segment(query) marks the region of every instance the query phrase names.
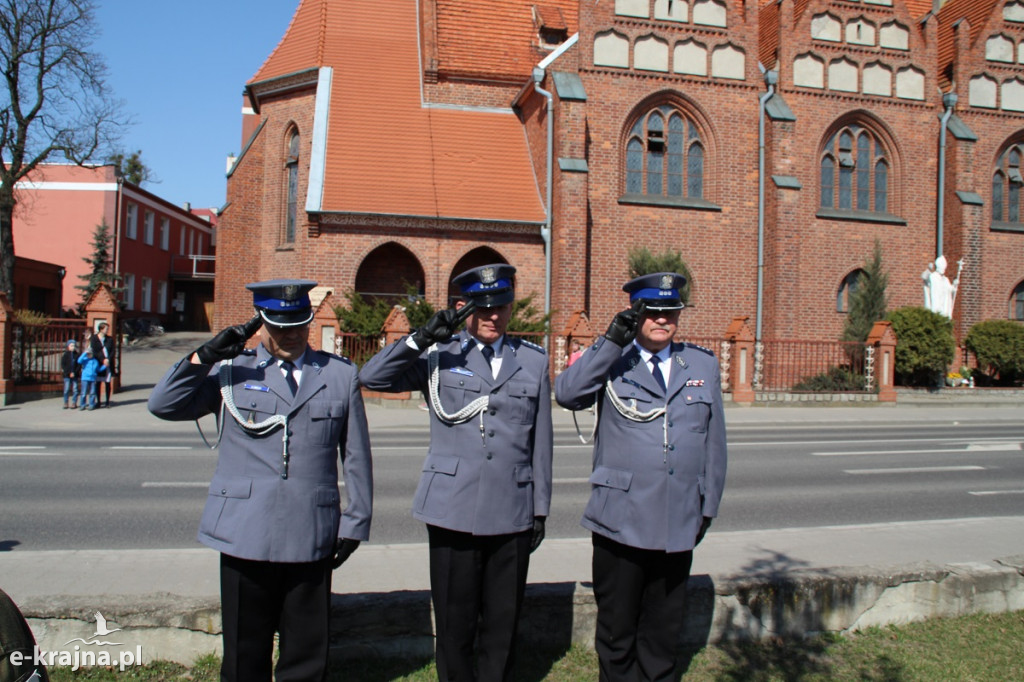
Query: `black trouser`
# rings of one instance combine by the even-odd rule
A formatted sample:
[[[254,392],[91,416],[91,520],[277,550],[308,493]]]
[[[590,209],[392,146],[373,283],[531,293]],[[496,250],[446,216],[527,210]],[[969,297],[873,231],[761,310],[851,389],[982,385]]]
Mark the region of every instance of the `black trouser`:
[[[523,598],[529,562],[531,532],[492,536],[476,536],[429,525],[431,591],[435,616],[436,638],[436,665],[438,677],[442,682],[480,680],[491,682],[510,679],[514,660],[514,648],[519,614]],[[474,676],[473,660],[474,642],[478,639],[477,672]]]
[[[680,635],[684,621],[686,585],[692,562],[692,551],[673,553],[633,548],[594,533],[593,538],[593,574],[594,592],[598,610],[595,647],[599,657],[601,682],[607,682],[671,680],[677,659]]]
[[[274,632],[279,632],[279,659],[274,673],[276,681],[320,681],[325,679],[329,647],[329,625],[332,571],[328,559],[307,563],[278,563],[244,560],[221,553],[221,587],[224,654],[220,679],[229,682],[271,682]]]

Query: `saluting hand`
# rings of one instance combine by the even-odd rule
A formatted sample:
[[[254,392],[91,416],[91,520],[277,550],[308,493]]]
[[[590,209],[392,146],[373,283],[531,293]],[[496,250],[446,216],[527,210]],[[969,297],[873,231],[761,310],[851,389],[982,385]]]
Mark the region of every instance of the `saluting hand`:
[[[471,301],[459,309],[447,309],[435,312],[425,325],[416,330],[412,335],[413,341],[421,351],[435,343],[449,339],[463,322],[475,309],[475,304]]]
[[[219,332],[215,337],[196,350],[195,354],[202,364],[212,364],[218,361],[233,358],[240,354],[244,348],[246,343],[258,330],[262,324],[262,319],[258,314],[244,324],[228,327]]]
[[[636,335],[641,318],[647,306],[643,301],[639,301],[630,308],[620,312],[614,317],[605,334],[605,338],[619,346],[624,347],[631,343]]]

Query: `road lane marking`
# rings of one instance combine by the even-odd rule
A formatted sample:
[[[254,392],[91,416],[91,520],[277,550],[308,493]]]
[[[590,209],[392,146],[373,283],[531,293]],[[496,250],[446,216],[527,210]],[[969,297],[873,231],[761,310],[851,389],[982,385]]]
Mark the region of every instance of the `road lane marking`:
[[[985,470],[987,467],[972,465],[965,465],[961,466],[914,467],[894,468],[885,468],[844,470],[844,473],[856,475],[889,474],[914,473],[925,473],[948,472]]]
[[[130,446],[111,446],[107,449],[114,450],[192,450],[192,446],[150,446],[132,445]]]
[[[994,443],[988,444],[970,443],[961,448],[939,449],[880,450],[838,451],[812,452],[811,456],[825,457],[876,455],[925,454],[959,453],[974,452],[1005,452],[1022,450],[1021,445],[1018,441],[1017,443]]]
[[[143,488],[205,488],[209,487],[209,482],[186,482],[163,481],[159,482],[144,482],[141,484]]]
[[[52,457],[57,456],[64,456],[66,453],[52,452],[48,452],[34,451],[30,452],[14,451],[0,451],[0,457],[9,456],[13,457],[20,456]]]
[[[991,491],[968,491],[968,494],[978,496],[1012,495],[1018,495],[1016,494],[1024,495],[1024,490],[993,490]]]

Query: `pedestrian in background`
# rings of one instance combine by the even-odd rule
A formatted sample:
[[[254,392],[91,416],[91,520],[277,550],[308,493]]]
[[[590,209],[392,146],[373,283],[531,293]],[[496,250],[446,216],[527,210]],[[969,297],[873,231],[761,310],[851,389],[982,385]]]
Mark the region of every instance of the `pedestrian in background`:
[[[97,360],[91,348],[87,348],[78,358],[78,364],[82,366],[81,373],[81,391],[80,410],[94,410],[97,403],[98,380],[104,366]]]
[[[199,528],[199,541],[220,552],[223,637],[222,681],[269,682],[272,672],[277,680],[324,680],[327,671],[332,573],[369,537],[372,506],[372,467],[368,429],[356,368],[347,359],[308,347],[309,324],[314,317],[308,293],[317,283],[306,280],[275,280],[248,284],[256,314],[247,324],[229,327],[172,367],[154,389],[148,401],[149,411],[163,419],[182,422],[213,413],[223,415],[218,461]],[[339,489],[339,453],[348,503],[342,513]],[[243,346],[263,325],[260,342],[252,351]],[[273,666],[275,632],[279,635],[278,662]]]
[[[439,680],[509,680],[513,665],[514,645],[531,552],[540,545],[550,505],[553,446],[548,358],[542,347],[506,335],[514,299],[514,266],[497,264],[467,270],[452,280],[463,296],[454,309],[437,311],[425,325],[376,354],[361,370],[359,379],[369,389],[389,392],[422,391],[428,396],[431,434],[429,448],[413,503],[413,517],[427,523],[431,590],[436,626],[436,664]],[[456,333],[465,319],[466,331]]]
[[[63,409],[77,409],[79,394],[80,368],[78,361],[77,342],[73,339],[67,339],[66,349],[62,355],[61,361],[63,382]]]
[[[556,401],[564,407],[578,411],[600,402],[593,458],[592,492],[581,523],[592,532],[594,593],[598,609],[595,646],[599,659],[601,681],[673,680],[685,610],[685,594],[695,546],[700,543],[718,510],[725,482],[727,451],[719,365],[712,352],[694,344],[673,342],[683,304],[679,291],[687,279],[676,273],[657,273],[630,280],[622,289],[630,295],[631,308],[616,314],[606,333],[556,379]]]
[[[102,387],[102,391],[105,395],[105,407],[109,408],[111,404],[112,381],[116,371],[116,350],[113,338],[108,334],[109,326],[106,322],[99,322],[96,334],[91,337],[90,344],[94,355],[104,366],[105,370],[99,374],[98,382]],[[97,389],[98,398],[101,391],[98,384]]]

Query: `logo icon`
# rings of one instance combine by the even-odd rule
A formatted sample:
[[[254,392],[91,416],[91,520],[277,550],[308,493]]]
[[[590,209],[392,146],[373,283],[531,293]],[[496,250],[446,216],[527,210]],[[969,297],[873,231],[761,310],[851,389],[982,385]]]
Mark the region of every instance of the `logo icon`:
[[[107,620],[98,610],[94,615],[96,622],[96,629],[92,636],[95,637],[105,637],[115,632],[121,631],[121,628],[108,629],[107,624]],[[91,641],[81,638],[73,638],[64,644],[65,647],[72,642],[79,641],[86,645],[107,646],[120,646],[122,642],[102,641],[98,639]]]

